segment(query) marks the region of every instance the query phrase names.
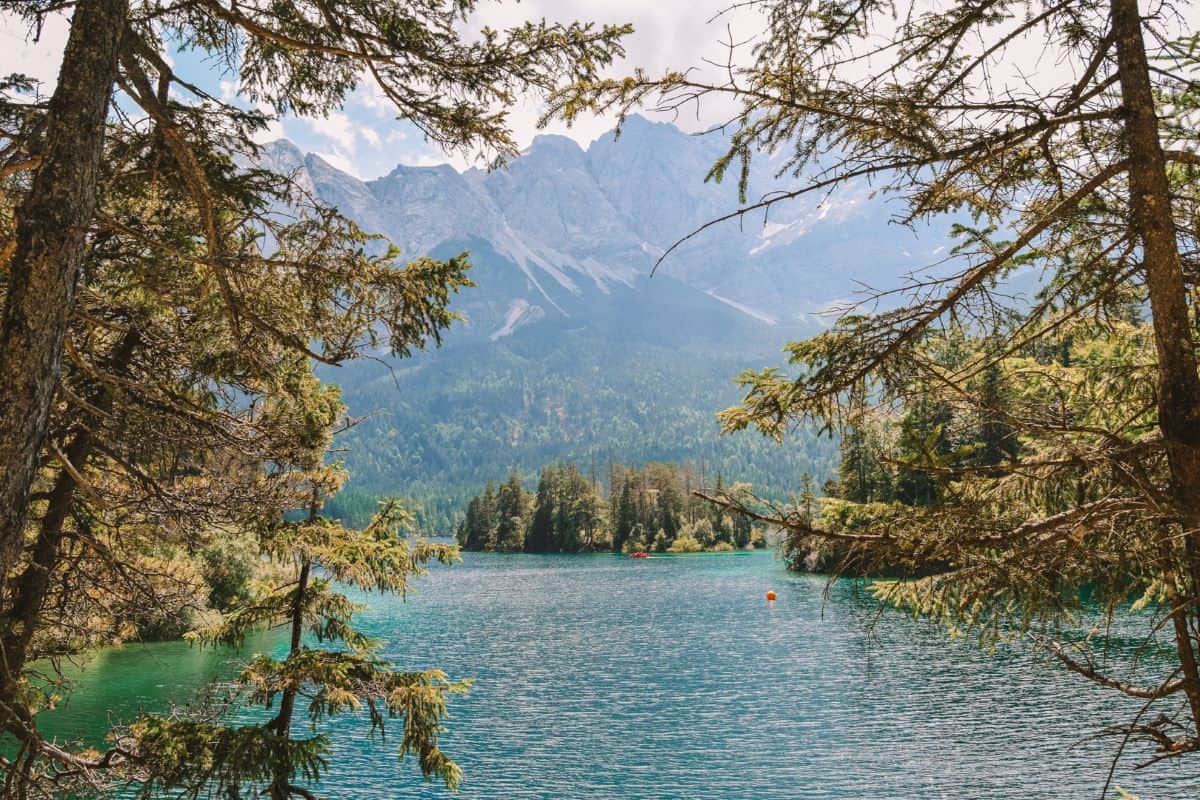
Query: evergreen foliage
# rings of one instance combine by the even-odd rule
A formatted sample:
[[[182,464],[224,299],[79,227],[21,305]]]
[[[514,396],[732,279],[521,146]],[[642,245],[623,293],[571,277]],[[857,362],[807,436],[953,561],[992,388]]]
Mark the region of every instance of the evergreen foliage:
[[[131,777],[149,786],[162,785],[137,738],[126,738],[104,759],[75,758],[39,740],[31,717],[49,698],[28,676],[34,659],[128,639],[172,637],[249,597],[252,579],[269,577],[274,567],[263,559],[263,532],[273,528],[295,504],[293,472],[322,450],[343,412],[335,389],[320,384],[312,374],[311,358],[341,361],[387,341],[400,353],[435,342],[454,316],[445,308],[450,294],[465,284],[465,259],[417,260],[401,268],[392,251],[371,259],[362,253],[367,237],[328,210],[306,204],[285,181],[250,171],[235,171],[223,151],[222,131],[198,131],[194,146],[212,158],[223,192],[208,199],[218,214],[259,226],[231,230],[221,245],[238,263],[239,314],[250,315],[270,330],[252,340],[243,340],[221,302],[221,285],[196,267],[205,247],[195,203],[159,143],[118,128],[108,137],[114,178],[103,186],[99,209],[112,231],[86,260],[80,307],[69,331],[69,359],[59,384],[64,400],[50,417],[49,459],[35,487],[29,544],[9,585],[5,604],[3,708],[12,715],[5,733],[23,741],[26,769],[5,771],[10,787],[45,778],[39,765],[72,760],[75,779],[106,783]],[[295,199],[300,219],[276,217],[266,206],[266,200]],[[265,251],[263,231],[269,232],[272,249]],[[309,340],[320,341],[320,352],[309,351]]]
[[[240,646],[250,632],[281,626],[290,630],[290,645],[283,660],[257,654],[238,677],[250,703],[278,710],[266,725],[231,726],[226,724],[144,717],[133,725],[130,733],[147,774],[141,790],[149,796],[158,788],[210,794],[260,792],[276,799],[303,793],[301,783],[317,783],[332,743],[315,729],[327,715],[367,710],[371,734],[383,737],[389,718],[402,718],[401,755],[414,754],[424,774],[439,776],[450,789],[457,788],[462,772],[437,746],[448,695],[467,691],[469,681],[451,682],[442,671],[407,672],[378,657],[378,644],[353,629],[351,616],[363,606],[353,603],[338,587],[352,586],[364,591],[406,593],[411,578],[425,574],[422,564],[435,560],[448,564],[457,558],[456,548],[407,539],[405,528],[411,520],[395,500],[383,503],[372,521],[361,530],[350,529],[319,515],[320,498],[336,489],[345,477],[339,470],[311,463],[296,489],[309,492],[308,515],[297,521],[282,520],[262,533],[262,551],[292,568],[232,609],[216,624],[191,632],[188,637],[204,643]],[[292,729],[298,701],[305,702],[312,733],[307,738],[296,738]],[[172,738],[181,737],[199,758],[178,749]],[[237,755],[227,751],[237,741]]]
[[[649,464],[638,470],[613,461],[609,466],[605,487],[596,477],[586,477],[576,464],[547,465],[539,472],[536,493],[526,493],[516,472],[499,488],[489,482],[483,493],[471,500],[455,535],[465,550],[520,551],[536,553],[617,552],[684,552],[743,549],[751,545],[764,546],[764,538],[747,517],[730,514],[692,495],[704,483],[690,465]]]
[[[920,579],[874,584],[881,599],[936,618],[951,631],[975,630],[986,639],[1022,634],[1082,678],[1148,703],[1141,716],[1114,733],[1146,741],[1162,760],[1200,751],[1200,387],[1196,301],[1198,238],[1196,105],[1197,33],[1183,13],[1131,0],[1036,3],[1008,0],[942,4],[849,0],[810,3],[752,0],[767,25],[745,61],[736,41],[721,79],[710,83],[694,70],[585,82],[561,93],[551,113],[570,118],[586,110],[627,110],[642,102],[673,111],[718,98],[736,102],[732,146],[709,172],[716,181],[736,172],[745,204],[727,220],[865,180],[897,200],[897,221],[914,224],[943,214],[957,223],[958,244],[945,262],[897,287],[881,287],[818,336],[788,345],[789,367],[743,373],[744,401],[721,415],[727,431],[753,428],[780,439],[799,421],[817,420],[834,429],[900,413],[891,430],[906,462],[887,463],[891,443],[852,434],[843,477],[847,494],[861,500],[831,527],[817,525],[803,508],[760,503],[738,492],[713,493],[714,503],[853,551],[862,570],[891,569]],[[1110,615],[1127,604],[1148,609],[1145,648],[1164,632],[1177,659],[1163,671],[1140,662],[1110,663],[1106,625],[1082,633],[1073,626],[1086,600]],[[757,199],[746,197],[749,160],[769,151],[796,187]],[[1030,47],[1056,52],[1055,68],[1030,72],[1021,57]],[[1039,283],[1037,295],[1013,301],[1014,280],[1021,276]],[[970,453],[958,449],[954,426],[975,426]]]
[[[322,115],[337,109],[362,80],[372,79],[400,114],[438,144],[471,155],[504,157],[517,151],[504,112],[526,91],[540,92],[592,75],[619,54],[624,27],[530,23],[468,37],[462,26],[475,4],[466,0],[399,5],[378,0],[253,2],[125,0],[31,3],[4,0],[0,8],[39,26],[44,16],[74,6],[70,39],[51,100],[29,97],[26,78],[0,82],[0,297],[0,463],[0,729],[3,796],[96,793],[133,780],[144,794],[235,795],[251,786],[275,798],[307,795],[331,751],[326,737],[294,738],[288,704],[303,695],[314,723],[328,714],[365,706],[376,729],[390,716],[402,717],[401,751],[416,753],[421,770],[454,785],[459,773],[436,747],[445,695],[462,687],[436,672],[403,673],[380,661],[349,623],[354,607],[332,587],[332,578],[383,591],[401,591],[423,561],[450,558],[446,548],[408,543],[396,534],[402,514],[391,504],[359,531],[319,517],[319,504],[341,484],[319,462],[334,431],[348,426],[337,391],[317,380],[312,364],[337,365],[380,349],[402,357],[442,341],[452,294],[469,285],[466,254],[399,262],[397,252],[317,202],[288,178],[251,168],[268,116],[213,97],[173,72],[168,46],[191,49],[237,79],[241,97],[280,110]],[[35,715],[51,694],[30,678],[34,660],[146,635],[171,635],[198,623],[215,639],[235,639],[252,626],[286,622],[293,628],[293,645],[285,661],[255,660],[243,676],[250,702],[281,704],[271,724],[233,728],[207,718],[143,718],[102,753],[74,752],[39,736]],[[304,631],[330,648],[310,647]]]
[[[348,452],[342,458],[351,477],[346,494],[359,496],[360,516],[340,518],[362,525],[375,498],[398,495],[407,501],[421,531],[428,536],[452,536],[468,502],[485,483],[514,469],[526,476],[553,462],[577,463],[587,473],[592,462],[604,464],[613,459],[627,463],[691,463],[753,484],[761,494],[781,501],[799,489],[799,478],[805,471],[823,480],[834,473],[838,460],[838,441],[810,430],[800,431],[784,446],[752,433],[724,437],[713,414],[739,400],[738,388],[730,379],[744,366],[746,355],[710,349],[703,358],[635,342],[606,340],[587,335],[530,332],[531,336],[478,346],[453,343],[396,368],[394,374],[376,363],[362,362],[319,373],[340,385],[348,406],[356,413],[373,413],[341,439]],[[332,515],[343,515],[341,494],[326,505]]]

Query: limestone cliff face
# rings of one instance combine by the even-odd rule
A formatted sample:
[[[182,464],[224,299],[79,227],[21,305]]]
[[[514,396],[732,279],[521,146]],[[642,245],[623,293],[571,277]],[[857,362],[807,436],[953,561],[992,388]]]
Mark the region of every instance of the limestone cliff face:
[[[607,133],[585,149],[564,136],[540,136],[503,170],[458,172],[449,166],[399,167],[380,179],[363,182],[282,140],[266,147],[264,165],[293,175],[322,200],[336,206],[366,229],[384,234],[409,255],[473,250],[483,283],[462,302],[476,332],[495,340],[532,325],[564,318],[587,320],[595,306],[651,285],[645,281],[660,254],[704,223],[738,208],[736,181],[704,181],[707,173],[726,145],[719,134],[696,136],[636,116],[628,119],[619,134]],[[683,243],[659,268],[659,275],[675,281],[674,292],[695,292],[684,304],[696,312],[719,308],[740,318],[738,325],[810,329],[819,323],[810,315],[855,296],[862,284],[895,286],[899,276],[935,260],[945,238],[888,225],[890,207],[865,186],[849,186],[832,195],[795,201],[716,226]],[[762,155],[753,164],[748,188],[751,199],[798,182],[778,175],[783,157]]]

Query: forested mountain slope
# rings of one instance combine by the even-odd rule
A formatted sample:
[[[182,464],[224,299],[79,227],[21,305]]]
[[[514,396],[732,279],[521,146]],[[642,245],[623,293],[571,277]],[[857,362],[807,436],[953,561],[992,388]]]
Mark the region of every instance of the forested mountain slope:
[[[475,287],[460,294],[453,307],[464,316],[441,349],[401,363],[385,358],[327,371],[325,377],[342,385],[352,413],[371,416],[343,439],[355,492],[400,493],[424,501],[439,528],[448,523],[448,508],[512,468],[528,475],[552,460],[693,461],[778,495],[795,491],[802,472],[825,477],[835,461],[834,443],[810,435],[783,448],[755,435],[720,438],[714,414],[740,398],[732,378],[745,369],[777,364],[782,343],[819,329],[822,319],[813,313],[852,296],[862,283],[894,282],[895,276],[933,259],[945,241],[889,225],[886,203],[855,186],[818,205],[798,204],[764,224],[761,219],[724,224],[686,242],[650,277],[655,260],[680,236],[736,206],[736,188],[702,180],[724,142],[633,117],[618,138],[608,133],[585,150],[566,137],[543,136],[503,170],[457,172],[451,167],[398,167],[379,180],[361,181],[281,140],[266,148],[265,165],[289,173],[366,229],[384,234],[408,255],[470,253]],[[751,177],[752,193],[772,186],[772,160],[764,158]]]

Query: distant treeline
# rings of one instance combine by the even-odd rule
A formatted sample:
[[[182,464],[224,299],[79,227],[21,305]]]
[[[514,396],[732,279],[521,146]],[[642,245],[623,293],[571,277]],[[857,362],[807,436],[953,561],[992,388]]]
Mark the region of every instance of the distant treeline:
[[[462,509],[471,492],[467,490],[454,490],[440,489],[436,491],[431,490],[417,496],[405,495],[400,498],[404,509],[410,516],[409,530],[425,538],[439,538],[452,536],[463,516]],[[358,528],[365,527],[377,513],[381,502],[387,501],[388,497],[351,486],[343,489],[326,502],[323,510],[326,515],[350,527]]]
[[[817,434],[814,428],[799,428],[787,448],[754,433],[721,436],[715,413],[742,400],[732,377],[768,355],[714,354],[700,358],[635,343],[597,341],[581,334],[509,340],[418,355],[413,363],[424,367],[420,379],[405,380],[403,397],[396,389],[396,376],[374,362],[362,362],[331,372],[328,377],[340,385],[353,414],[373,414],[339,437],[339,455],[351,477],[346,490],[365,493],[371,512],[378,497],[402,497],[409,512],[422,512],[422,529],[429,535],[452,535],[470,498],[490,479],[501,483],[514,467],[533,489],[538,468],[556,462],[577,463],[587,475],[594,459],[603,468],[610,458],[629,464],[704,462],[709,479],[718,472],[754,484],[757,493],[780,503],[799,490],[798,479],[806,471],[820,483],[837,473],[838,440]]]
[[[558,552],[692,552],[704,550],[731,550],[764,545],[763,535],[745,516],[731,515],[692,494],[703,483],[692,467],[654,463],[638,469],[613,462],[602,485],[593,471],[587,477],[576,464],[555,463],[540,470],[536,493],[527,492],[515,471],[503,484],[488,483],[483,493],[470,501],[456,537],[465,550],[543,553]]]

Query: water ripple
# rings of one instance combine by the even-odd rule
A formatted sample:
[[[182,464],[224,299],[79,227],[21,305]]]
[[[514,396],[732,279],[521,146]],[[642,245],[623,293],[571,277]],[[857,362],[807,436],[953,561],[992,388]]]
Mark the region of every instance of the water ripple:
[[[456,701],[444,747],[466,770],[461,798],[693,800],[903,798],[1098,798],[1116,742],[1079,739],[1132,716],[1137,708],[1019,649],[990,656],[969,643],[951,642],[929,625],[892,612],[877,619],[871,601],[839,586],[825,599],[823,578],[788,575],[768,554],[631,560],[607,556],[547,557],[480,554],[431,578],[409,602],[374,601],[363,625],[387,643],[387,655],[409,668],[436,666],[477,680],[470,697]],[[360,723],[342,719],[335,734],[341,745],[324,789],[350,798],[442,798],[450,794],[413,776],[414,765],[398,766],[391,746],[364,742]],[[1118,784],[1148,800],[1196,797],[1200,789],[1192,764],[1186,760],[1137,774],[1128,760],[1118,771]],[[767,587],[780,593],[773,608],[763,601]]]

